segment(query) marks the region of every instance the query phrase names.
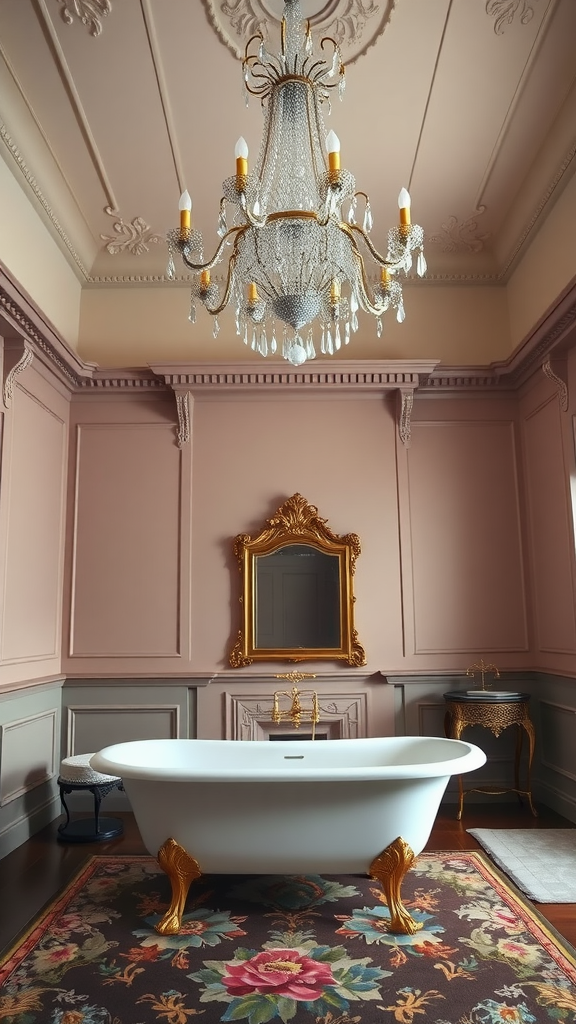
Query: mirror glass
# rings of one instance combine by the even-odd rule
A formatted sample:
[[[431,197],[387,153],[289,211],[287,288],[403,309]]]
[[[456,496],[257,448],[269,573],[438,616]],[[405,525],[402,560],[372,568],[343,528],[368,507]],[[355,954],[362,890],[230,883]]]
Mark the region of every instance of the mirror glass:
[[[340,601],[340,560],[338,555],[323,552],[310,545],[288,544],[266,555],[255,556],[255,648],[339,648],[341,644]]]
[[[254,538],[242,533],[235,538],[234,550],[242,577],[241,610],[241,625],[229,658],[231,667],[243,667],[257,660],[299,661],[325,659],[341,659],[354,666],[364,666],[366,658],[354,627],[353,577],[360,546],[357,534],[335,535],[316,509],[297,493],[285,501]]]

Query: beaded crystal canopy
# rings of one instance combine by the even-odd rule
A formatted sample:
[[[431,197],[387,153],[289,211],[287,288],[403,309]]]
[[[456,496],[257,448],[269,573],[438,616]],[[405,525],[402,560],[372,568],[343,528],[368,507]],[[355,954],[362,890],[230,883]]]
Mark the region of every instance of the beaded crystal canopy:
[[[205,260],[202,234],[191,227],[191,200],[186,191],[180,199],[180,229],[169,232],[168,278],[175,278],[174,256],[177,252],[193,273],[190,321],[195,322],[197,301],[214,317],[214,336],[219,332],[218,316],[229,304],[235,310],[236,330],[246,345],[263,356],[280,354],[295,366],[315,357],[317,344],[322,354],[335,354],[357,329],[359,308],[375,316],[378,337],[382,331],[382,315],[393,308],[400,323],[404,318],[402,290],[397,274],[409,272],[416,252],[418,275],[425,274],[422,227],[410,224],[410,198],[405,188],[399,193],[400,223],[389,231],[386,256],[377,251],[371,240],[372,218],[368,196],[357,190],[352,173],[340,167],[339,142],[333,131],[326,137],[322,109],[329,108],[332,89],[344,96],[345,70],[339,46],[333,38],[323,38],[315,55],[309,24],[302,19],[300,0],[286,0],[282,21],[280,53],[268,53],[263,35],[257,33],[248,41],[242,65],[247,104],[250,94],[260,98],[264,116],[262,140],[255,171],[248,172],[247,147],[242,138],[236,146],[236,174],[223,182],[218,231],[221,240],[212,258]],[[211,279],[211,270],[227,260],[225,279],[219,283]],[[373,282],[367,266],[377,273]],[[356,221],[360,206],[362,226]]]

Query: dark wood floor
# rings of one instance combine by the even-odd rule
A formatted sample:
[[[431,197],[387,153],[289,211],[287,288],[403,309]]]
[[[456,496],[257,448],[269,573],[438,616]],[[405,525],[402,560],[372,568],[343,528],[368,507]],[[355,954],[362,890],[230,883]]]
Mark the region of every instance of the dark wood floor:
[[[123,817],[125,826],[123,836],[103,843],[66,844],[57,841],[57,820],[0,861],[0,951],[9,946],[39,911],[67,882],[90,855],[131,854],[146,853],[132,815],[115,813],[114,817]],[[500,804],[490,802],[485,804],[469,804],[465,808],[462,822],[456,821],[454,804],[441,808],[426,849],[431,851],[479,849],[478,843],[466,830],[474,827],[497,828],[575,828],[574,824],[544,807],[539,807],[539,818],[533,818],[529,811],[514,804]],[[576,904],[535,904],[536,909],[567,940],[576,948]]]

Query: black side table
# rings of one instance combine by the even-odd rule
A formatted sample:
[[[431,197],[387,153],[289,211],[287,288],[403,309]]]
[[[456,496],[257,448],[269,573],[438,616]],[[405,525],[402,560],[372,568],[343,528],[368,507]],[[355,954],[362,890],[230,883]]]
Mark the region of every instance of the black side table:
[[[487,787],[473,787],[464,791],[462,783],[462,777],[458,775],[459,795],[459,809],[457,815],[457,821],[462,818],[464,797],[466,793],[477,792],[498,795],[508,792],[515,792],[519,797],[526,797],[532,814],[538,816],[532,802],[530,777],[535,743],[535,733],[529,712],[530,695],[526,693],[507,691],[450,691],[444,694],[446,704],[445,731],[446,737],[459,739],[466,726],[479,725],[490,730],[496,737],[511,725],[515,725],[517,733],[514,774],[514,788],[494,789]],[[525,787],[521,787],[519,775],[523,733],[527,734],[529,746],[527,776]]]
[[[58,826],[58,840],[69,842],[94,842],[112,839],[123,833],[123,823],[121,819],[100,817],[100,805],[103,798],[114,789],[123,790],[122,778],[99,774],[88,765],[92,754],[68,757],[62,761],[58,783],[62,807],[66,815],[66,822]],[[71,820],[70,813],[64,796],[74,791],[91,792],[94,800],[94,817],[84,817]]]

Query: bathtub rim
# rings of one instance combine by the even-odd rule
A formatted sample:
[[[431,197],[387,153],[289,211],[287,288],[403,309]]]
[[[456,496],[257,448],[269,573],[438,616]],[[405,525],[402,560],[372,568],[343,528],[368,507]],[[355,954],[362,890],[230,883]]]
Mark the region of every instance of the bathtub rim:
[[[271,783],[367,781],[389,781],[407,779],[446,777],[463,774],[478,769],[487,762],[486,754],[476,745],[465,740],[429,736],[375,737],[329,741],[347,747],[367,743],[373,746],[384,740],[398,741],[407,740],[422,746],[427,742],[441,743],[454,752],[454,756],[438,761],[414,761],[404,764],[396,764],[349,766],[345,765],[322,767],[316,765],[303,768],[299,763],[309,746],[318,747],[318,740],[282,741],[283,758],[298,759],[296,765],[286,764],[278,768],[267,765],[251,766],[227,764],[217,767],[188,766],[169,764],[151,766],[127,761],[122,756],[144,745],[193,744],[198,750],[205,744],[211,746],[244,742],[235,740],[168,739],[133,740],[106,746],[91,757],[90,764],[95,770],[127,779],[158,782],[227,782],[231,784],[246,782]],[[251,747],[257,746],[270,750],[270,740],[248,741]]]

